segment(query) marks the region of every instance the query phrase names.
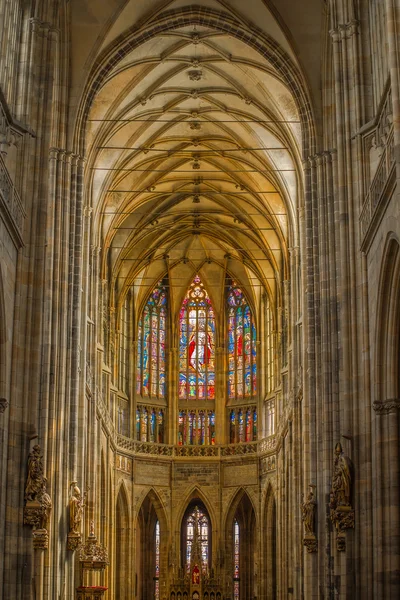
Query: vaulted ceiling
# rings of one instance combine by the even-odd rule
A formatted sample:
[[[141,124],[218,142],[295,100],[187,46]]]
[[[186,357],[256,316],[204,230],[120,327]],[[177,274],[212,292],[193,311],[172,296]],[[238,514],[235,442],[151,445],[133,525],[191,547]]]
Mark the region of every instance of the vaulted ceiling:
[[[132,7],[129,2],[103,36],[102,49],[109,62],[114,47],[115,57],[94,94],[88,115],[86,138],[87,160],[87,191],[91,196],[98,240],[103,250],[103,277],[109,279],[117,304],[131,284],[136,288],[141,302],[160,278],[168,274],[171,287],[171,301],[176,310],[188,285],[197,272],[208,286],[217,310],[222,298],[226,273],[245,287],[252,302],[256,303],[264,290],[276,301],[288,268],[288,246],[297,243],[297,210],[302,187],[300,172],[302,136],[298,106],[284,76],[271,59],[234,34],[188,17],[181,26],[153,28],[151,35],[142,35],[143,41],[118,54],[121,44],[132,35],[138,36],[148,23],[154,23],[167,12],[171,19],[188,4],[178,0],[174,2],[147,2],[159,6],[159,12],[141,15],[143,26],[132,33]],[[294,63],[295,57],[282,29],[262,2],[249,2],[249,12],[257,7],[275,35],[274,40],[281,53]],[[224,14],[238,22],[237,2],[217,2],[207,0],[198,4]]]

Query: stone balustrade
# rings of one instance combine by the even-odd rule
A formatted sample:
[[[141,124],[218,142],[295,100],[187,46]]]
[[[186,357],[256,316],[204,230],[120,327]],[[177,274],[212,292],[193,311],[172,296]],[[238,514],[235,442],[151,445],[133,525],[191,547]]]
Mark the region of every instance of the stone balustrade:
[[[385,208],[386,204],[390,197],[390,188],[395,179],[394,133],[393,122],[393,113],[391,91],[390,86],[382,100],[376,119],[361,130],[364,165],[364,185],[366,192],[362,206],[359,220],[360,226],[360,236],[363,247],[373,228],[373,224],[379,222],[379,216]]]
[[[275,435],[256,442],[221,445],[175,445],[161,444],[149,442],[140,442],[128,437],[117,434],[115,444],[119,451],[129,455],[150,455],[159,457],[180,458],[194,457],[199,458],[211,458],[209,457],[221,458],[239,456],[273,453],[275,449],[276,441]]]

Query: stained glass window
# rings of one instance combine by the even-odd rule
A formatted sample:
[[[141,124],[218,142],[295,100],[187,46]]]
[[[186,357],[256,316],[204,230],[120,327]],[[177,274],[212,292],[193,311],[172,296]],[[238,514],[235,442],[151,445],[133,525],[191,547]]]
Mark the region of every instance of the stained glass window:
[[[241,289],[237,287],[235,283],[229,286],[227,301],[228,307],[228,396],[233,399],[238,398],[250,398],[255,396],[256,392],[257,373],[256,358],[256,330],[250,307],[248,305]]]
[[[190,286],[182,305],[180,313],[180,340],[179,399],[197,399],[201,400],[208,399],[213,400],[215,396],[215,320],[213,308],[207,292],[200,279],[197,275]]]
[[[249,407],[240,407],[231,409],[229,413],[230,437],[230,443],[245,442],[252,442],[257,440],[257,410],[255,406]]]
[[[155,566],[154,577],[155,585],[154,594],[155,600],[159,600],[160,594],[159,586],[160,564],[160,525],[158,519],[155,526]]]
[[[215,412],[211,410],[179,410],[178,427],[178,445],[215,445]]]
[[[234,522],[234,533],[233,537],[234,545],[234,556],[233,579],[233,587],[234,585],[233,594],[234,600],[239,600],[240,590],[240,534],[239,525],[237,519]]]
[[[161,408],[137,405],[136,414],[136,440],[144,442],[149,442],[164,443],[164,412]]]
[[[137,346],[137,365],[136,388],[137,393],[143,396],[159,397],[164,398],[166,390],[166,374],[165,355],[167,308],[167,295],[165,286],[161,281],[154,290],[145,306],[140,320],[138,325]]]
[[[185,566],[188,573],[190,571],[192,552],[198,552],[200,559],[202,572],[207,573],[209,561],[210,524],[208,515],[204,507],[199,504],[189,510],[186,514],[184,522],[184,539],[185,549],[184,553],[185,559]],[[192,548],[197,539],[198,548]],[[194,534],[197,527],[197,535]]]
[[[265,331],[266,353],[267,363],[266,367],[267,381],[267,393],[273,392],[274,388],[274,342],[273,319],[273,315],[269,299],[267,299],[266,307],[265,312]]]

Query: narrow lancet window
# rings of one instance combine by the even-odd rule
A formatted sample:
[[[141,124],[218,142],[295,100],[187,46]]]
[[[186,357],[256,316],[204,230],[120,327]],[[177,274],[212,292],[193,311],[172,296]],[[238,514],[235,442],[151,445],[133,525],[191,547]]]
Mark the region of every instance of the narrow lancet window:
[[[256,344],[256,330],[251,310],[242,291],[234,282],[229,288],[227,297],[228,329],[228,397],[231,399],[251,399],[256,395],[257,383]]]
[[[196,556],[200,563],[199,567],[204,575],[208,573],[209,562],[210,522],[205,509],[200,504],[193,507],[187,511],[184,521],[184,542],[185,546],[184,551],[186,572],[189,572],[195,565],[192,564]]]
[[[240,534],[239,525],[237,519],[234,522],[234,533],[233,537],[234,547],[234,555],[233,578],[233,596],[234,600],[239,600],[240,596]]]
[[[155,558],[154,581],[154,596],[155,600],[159,600],[160,596],[159,584],[160,568],[160,525],[158,519],[155,526]]]
[[[138,325],[137,346],[137,365],[136,388],[137,393],[143,397],[155,397],[164,398],[166,391],[166,366],[165,355],[167,308],[167,292],[164,284],[161,281],[154,290],[145,306],[140,320]]]

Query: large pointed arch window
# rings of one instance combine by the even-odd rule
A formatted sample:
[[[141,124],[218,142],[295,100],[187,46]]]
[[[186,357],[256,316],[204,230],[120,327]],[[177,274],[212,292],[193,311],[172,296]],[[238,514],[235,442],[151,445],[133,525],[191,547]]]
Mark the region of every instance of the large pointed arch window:
[[[241,289],[234,283],[229,286],[227,298],[228,324],[228,396],[230,399],[241,398],[251,398],[256,395],[257,381],[256,348],[256,330],[251,310]]]
[[[199,276],[196,276],[191,284],[183,302],[180,313],[180,340],[179,399],[197,400],[214,400],[215,396],[215,317],[210,298]]]
[[[164,398],[166,391],[166,372],[165,355],[167,308],[167,295],[166,288],[163,282],[159,282],[154,290],[145,306],[140,320],[138,325],[137,348],[137,370],[136,387],[137,393],[143,396],[147,396]]]
[[[182,539],[183,547],[182,556],[185,568],[188,573],[197,563],[203,574],[207,573],[210,564],[211,532],[210,519],[206,509],[201,502],[197,503],[192,502],[186,511],[182,525]]]

